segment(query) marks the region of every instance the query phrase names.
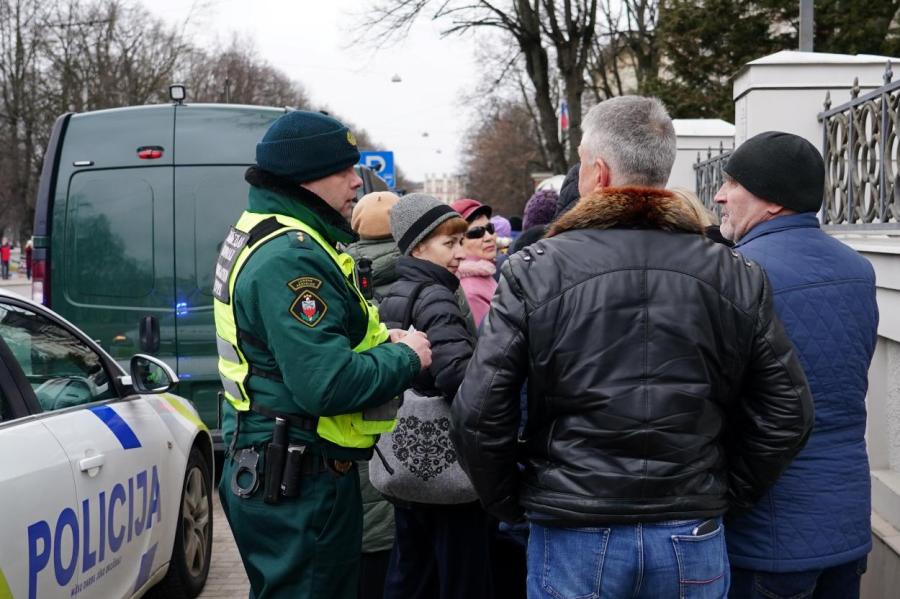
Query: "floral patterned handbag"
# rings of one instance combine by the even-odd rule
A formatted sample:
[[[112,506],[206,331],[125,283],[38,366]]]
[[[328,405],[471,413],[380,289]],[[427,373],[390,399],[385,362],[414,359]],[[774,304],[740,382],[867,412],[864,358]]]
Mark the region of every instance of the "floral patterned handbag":
[[[467,476],[460,466],[456,451],[449,437],[450,423],[449,403],[442,397],[425,397],[410,389],[404,393],[404,399],[397,415],[397,424],[393,432],[381,435],[375,447],[376,455],[370,462],[370,479],[374,487],[389,499],[428,504],[457,504],[475,501],[477,496]],[[402,328],[408,328],[412,319],[412,307],[425,283],[421,283],[411,293]]]

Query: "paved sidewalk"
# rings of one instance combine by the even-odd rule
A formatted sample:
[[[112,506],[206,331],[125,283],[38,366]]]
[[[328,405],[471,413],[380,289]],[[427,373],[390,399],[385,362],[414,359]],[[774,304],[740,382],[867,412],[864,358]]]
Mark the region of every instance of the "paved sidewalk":
[[[248,597],[250,588],[249,583],[229,526],[222,510],[217,491],[213,489],[214,494],[213,499],[213,544],[212,559],[208,578],[203,592],[199,595],[199,599],[232,599]]]
[[[0,289],[5,291],[12,292],[30,299],[31,297],[31,281],[24,276],[13,273],[10,279],[0,279]]]

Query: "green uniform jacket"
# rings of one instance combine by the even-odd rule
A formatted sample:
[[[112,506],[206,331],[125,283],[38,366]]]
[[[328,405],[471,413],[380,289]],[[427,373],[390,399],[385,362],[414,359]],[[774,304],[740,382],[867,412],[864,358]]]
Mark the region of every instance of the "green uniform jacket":
[[[284,383],[251,374],[246,385],[252,400],[274,410],[310,416],[329,416],[355,412],[386,402],[406,389],[420,369],[420,362],[414,351],[406,345],[387,343],[360,353],[352,351],[366,333],[367,321],[358,298],[331,257],[309,236],[292,231],[263,244],[248,260],[235,283],[236,327],[254,335],[265,343],[267,351],[242,342],[241,349],[250,362],[265,370],[280,370]],[[285,215],[301,220],[319,233],[331,244],[353,241],[353,234],[345,220],[316,195],[302,188],[275,191],[254,186],[250,190],[248,210],[256,213]],[[241,416],[237,447],[261,446],[272,438],[273,420],[253,412],[245,412]],[[291,428],[291,441],[311,444],[313,448],[335,459],[368,459],[372,450],[343,448],[321,439],[312,432]],[[311,326],[300,318],[296,292],[288,285],[304,276],[322,283],[317,289],[319,319]],[[235,423],[235,411],[225,404],[222,430],[226,443],[230,443]]]

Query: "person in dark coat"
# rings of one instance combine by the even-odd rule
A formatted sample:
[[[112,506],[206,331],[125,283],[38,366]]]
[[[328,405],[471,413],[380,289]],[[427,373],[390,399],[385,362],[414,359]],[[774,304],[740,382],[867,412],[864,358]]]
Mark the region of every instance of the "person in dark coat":
[[[395,266],[398,278],[380,305],[380,316],[385,323],[395,327],[403,326],[408,304],[412,301],[411,323],[416,330],[426,333],[432,345],[432,366],[414,380],[413,389],[420,395],[428,397],[442,396],[450,403],[461,383],[475,344],[474,332],[459,309],[455,292],[461,284],[455,273],[466,255],[461,242],[469,225],[453,208],[426,194],[411,194],[401,198],[391,211],[391,230],[402,254]],[[395,502],[395,538],[385,590],[385,599],[487,599],[492,591],[489,552],[491,520],[476,501],[458,505],[434,505]]]
[[[577,163],[571,167],[566,176],[560,189],[554,221],[574,207],[580,198],[579,183],[579,179],[580,163]]]
[[[541,239],[545,233],[548,225],[552,222],[556,212],[559,199],[559,195],[554,190],[541,190],[533,194],[527,202],[524,209],[523,224],[523,233],[514,241],[509,253],[513,254]]]
[[[523,230],[522,218],[517,216],[510,216],[509,220],[511,228],[511,236],[514,241]]]
[[[871,480],[865,440],[868,373],[877,340],[878,318],[874,269],[868,261],[848,246],[821,230],[816,213],[820,210],[824,193],[824,161],[816,148],[804,138],[781,132],[766,132],[749,139],[736,149],[725,166],[725,182],[714,199],[722,208],[722,233],[736,243],[734,250],[765,268],[774,296],[775,308],[800,358],[815,402],[815,425],[808,443],[778,481],[749,512],[729,515],[726,524],[733,583],[730,596],[738,599],[783,596],[853,599],[860,596],[860,582],[871,546]]]
[[[29,281],[32,275],[33,259],[33,242],[30,238],[25,246],[24,251],[26,271],[26,276]]]
[[[546,238],[510,257],[463,382],[451,407],[451,433],[462,465],[486,509],[501,520],[530,522],[527,583],[529,597],[724,597],[730,578],[721,516],[731,507],[749,507],[768,489],[804,445],[813,422],[812,401],[799,359],[775,314],[770,287],[762,268],[704,237],[702,225],[685,205],[664,188],[675,159],[675,131],[664,106],[654,98],[622,96],[597,104],[584,118],[578,204],[553,224]],[[519,387],[527,378],[528,420],[519,442]]]
[[[543,238],[547,229],[547,225],[537,225],[526,230],[519,235],[513,243],[510,249],[510,255],[518,252]]]

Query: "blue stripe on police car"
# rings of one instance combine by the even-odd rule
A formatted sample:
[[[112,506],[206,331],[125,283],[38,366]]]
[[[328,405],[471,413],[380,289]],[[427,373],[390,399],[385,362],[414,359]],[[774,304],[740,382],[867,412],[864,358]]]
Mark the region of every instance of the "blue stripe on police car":
[[[109,405],[90,407],[89,410],[104,422],[117,438],[125,450],[142,447],[134,431],[122,417]]]

